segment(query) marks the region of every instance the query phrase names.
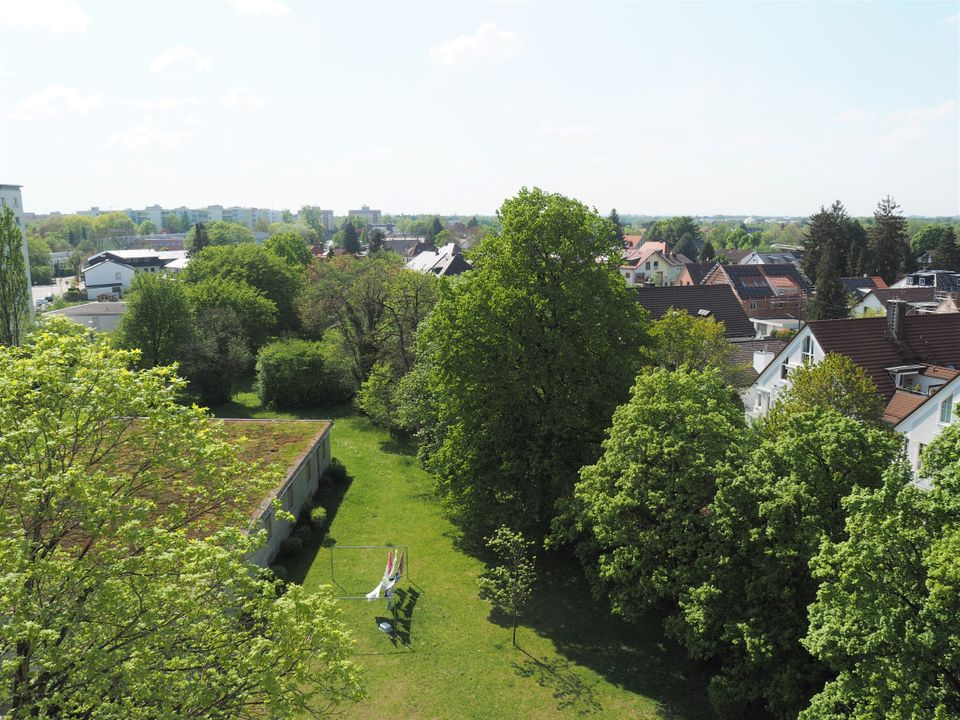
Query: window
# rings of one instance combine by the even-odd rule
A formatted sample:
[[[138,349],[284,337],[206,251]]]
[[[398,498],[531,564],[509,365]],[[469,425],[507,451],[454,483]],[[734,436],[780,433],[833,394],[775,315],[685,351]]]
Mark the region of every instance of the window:
[[[781,371],[780,375],[781,379],[787,379],[789,373],[789,369],[787,361],[783,361],[781,367]]]
[[[942,424],[950,424],[952,421],[954,396],[951,394],[943,400],[940,406],[940,415],[939,422]]]
[[[651,264],[648,260],[645,264],[645,268],[646,270],[650,270],[651,268]]]
[[[750,302],[750,309],[757,309],[757,302]]]
[[[813,344],[812,339],[809,335],[804,338],[802,345],[801,354],[802,363],[813,363]]]
[[[658,268],[659,264],[659,262],[657,261],[653,261],[653,266],[654,268]]]
[[[120,279],[121,281],[121,274],[120,272],[116,272],[115,275],[115,280],[119,281]]]

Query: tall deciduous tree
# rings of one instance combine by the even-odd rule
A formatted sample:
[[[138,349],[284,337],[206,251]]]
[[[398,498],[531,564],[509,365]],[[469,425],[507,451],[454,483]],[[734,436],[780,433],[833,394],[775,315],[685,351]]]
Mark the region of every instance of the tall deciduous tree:
[[[290,263],[304,266],[309,265],[313,258],[308,242],[300,234],[292,232],[273,234],[265,240],[264,246]]]
[[[443,294],[421,330],[438,402],[435,425],[442,429],[442,441],[426,459],[450,511],[475,539],[502,524],[543,533],[554,514],[555,502],[570,492],[580,467],[596,459],[603,433],[616,406],[625,399],[640,362],[639,353],[645,338],[642,310],[628,293],[616,266],[621,251],[608,221],[575,200],[534,188],[505,201],[499,212],[502,230],[485,238],[473,252],[474,269]]]
[[[253,367],[253,356],[249,348],[249,341],[240,318],[232,308],[212,306],[198,309],[193,319],[192,333],[181,345],[179,354],[180,370],[204,406],[215,406],[228,402],[232,397],[234,384]]]
[[[8,206],[4,206],[0,219],[0,343],[7,345],[14,345],[18,343],[29,319],[29,303],[31,299],[23,247],[23,235],[17,223],[12,209]]]
[[[197,282],[187,283],[185,288],[189,304],[194,317],[198,317],[203,311],[214,308],[229,309],[235,313],[242,326],[252,352],[262,346],[270,332],[276,327],[278,315],[277,304],[265,296],[262,291],[242,281],[230,280],[218,277],[210,277]]]
[[[486,541],[487,548],[495,554],[498,563],[482,574],[478,580],[481,599],[490,600],[495,607],[511,615],[513,620],[512,641],[515,647],[519,615],[530,601],[536,576],[535,565],[534,543],[525,539],[522,533],[513,531],[502,525]]]
[[[651,325],[650,332],[651,343],[644,353],[648,363],[672,371],[684,366],[695,370],[716,369],[727,384],[737,387],[751,384],[755,375],[750,365],[736,365],[737,348],[724,336],[724,325],[713,318],[692,317],[683,310],[678,311],[671,309]]]
[[[182,344],[189,339],[192,329],[192,318],[184,286],[178,280],[146,273],[138,273],[135,278],[118,329],[118,336],[121,347],[141,350],[141,361],[145,367],[171,364],[178,358]]]
[[[810,627],[803,645],[832,671],[832,676],[800,716],[804,720],[879,720],[883,718],[960,718],[960,537],[960,425],[954,423],[926,448],[921,473],[931,478],[932,488],[926,491],[915,485],[910,467],[902,461],[887,469],[881,489],[858,488],[843,504],[848,514],[845,536],[823,544],[813,562],[814,576],[820,583],[814,603],[809,607]]]
[[[881,276],[888,284],[894,282],[898,274],[905,264],[912,260],[906,232],[906,220],[900,211],[900,206],[889,196],[879,202],[874,214],[874,224],[869,231],[869,245],[871,266],[869,272]]]
[[[706,577],[682,598],[683,622],[675,625],[696,657],[719,657],[722,671],[711,681],[710,696],[717,710],[731,717],[753,717],[764,709],[778,718],[793,718],[830,675],[827,669],[799,644],[807,629],[807,607],[815,599],[818,583],[809,570],[809,563],[825,538],[838,542],[845,536],[845,512],[840,502],[856,487],[878,487],[882,473],[898,453],[900,442],[887,430],[873,429],[829,410],[797,413],[787,418],[776,437],[763,439],[747,460],[733,473],[718,475],[716,496],[709,510],[711,541],[700,562]]]
[[[336,602],[326,589],[281,588],[272,577],[244,560],[258,540],[240,531],[248,525],[251,504],[279,482],[277,469],[251,466],[238,460],[238,449],[227,441],[221,428],[199,409],[174,402],[183,383],[166,367],[139,372],[130,369],[136,353],[111,348],[107,339],[55,318],[16,348],[0,347],[0,510],[0,572],[3,601],[0,618],[0,704],[11,717],[114,719],[121,718],[248,719],[317,716],[360,694],[355,668],[347,659],[349,639],[339,622]]]
[[[614,612],[634,621],[658,602],[674,603],[694,580],[697,562],[708,543],[709,509],[724,462],[737,453],[745,425],[742,406],[716,370],[704,372],[684,369],[674,372],[659,370],[639,374],[628,402],[617,409],[598,463],[584,467],[564,516],[556,522],[560,537],[572,542],[594,588],[608,596]]]

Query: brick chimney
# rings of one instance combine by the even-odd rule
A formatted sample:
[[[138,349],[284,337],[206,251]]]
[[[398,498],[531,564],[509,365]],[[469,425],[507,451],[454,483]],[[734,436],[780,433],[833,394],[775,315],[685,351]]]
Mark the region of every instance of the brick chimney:
[[[904,342],[904,327],[906,312],[906,302],[902,300],[898,300],[893,299],[887,301],[887,327],[890,334],[897,343]]]

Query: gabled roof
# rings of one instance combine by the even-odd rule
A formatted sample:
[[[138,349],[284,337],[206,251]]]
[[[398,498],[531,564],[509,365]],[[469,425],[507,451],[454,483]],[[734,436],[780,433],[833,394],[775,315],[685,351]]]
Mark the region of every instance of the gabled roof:
[[[861,276],[857,277],[841,277],[840,281],[849,293],[854,293],[858,290],[866,290],[887,288],[885,281],[880,276]]]
[[[711,261],[712,262],[694,263],[687,263],[685,267],[694,285],[700,285],[702,281],[713,267],[717,264]]]
[[[878,288],[873,290],[869,293],[863,299],[872,294],[884,307],[889,300],[903,300],[907,302],[933,302],[936,292],[936,288],[932,286],[922,287],[884,288]]]
[[[919,363],[947,368],[960,368],[960,313],[904,316],[904,342],[897,343],[888,329],[886,317],[812,321],[807,324],[824,353],[844,354],[864,370],[876,384],[881,395],[888,401],[893,397],[896,389],[887,368],[912,363]]]
[[[914,406],[909,411],[898,417],[894,421],[897,426],[901,425],[905,421],[912,415],[931,402],[936,403],[940,401],[940,393],[948,390],[954,392],[960,389],[960,373],[945,384],[938,387],[936,391],[927,396],[919,396],[921,401]],[[955,413],[960,417],[960,410],[955,409]],[[955,403],[960,399],[955,397]],[[895,431],[900,427],[894,427]],[[884,418],[886,420],[886,411]]]
[[[795,266],[791,264],[776,264],[772,265],[758,264],[748,265],[724,264],[719,266],[719,271],[724,273],[729,280],[739,298],[743,300],[779,296],[774,288],[793,288],[805,292],[810,292],[810,286],[808,282]]]
[[[133,267],[116,259],[108,258],[97,262],[82,269],[81,272],[86,273],[105,264],[109,263],[123,267],[131,270],[135,270]]]
[[[740,261],[752,254],[753,250],[744,250],[732,248],[716,249],[717,256],[722,255],[732,264],[739,264]]]
[[[896,425],[927,400],[929,396],[900,389],[897,389],[889,401],[883,413],[882,419],[886,422],[892,425]]]
[[[671,308],[678,310],[684,310],[691,316],[704,316],[700,311],[710,311],[708,316],[724,323],[724,335],[729,338],[752,338],[755,334],[755,329],[729,285],[707,285],[705,286],[674,286],[643,288],[635,291],[635,298],[647,311],[653,319],[659,319]]]

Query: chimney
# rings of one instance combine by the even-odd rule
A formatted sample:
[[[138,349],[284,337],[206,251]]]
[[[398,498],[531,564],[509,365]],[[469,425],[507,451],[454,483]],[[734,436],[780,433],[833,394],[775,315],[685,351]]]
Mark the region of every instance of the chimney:
[[[900,342],[904,341],[904,326],[906,311],[906,305],[905,301],[899,300],[889,300],[887,303],[887,327],[889,332],[895,341]]]

